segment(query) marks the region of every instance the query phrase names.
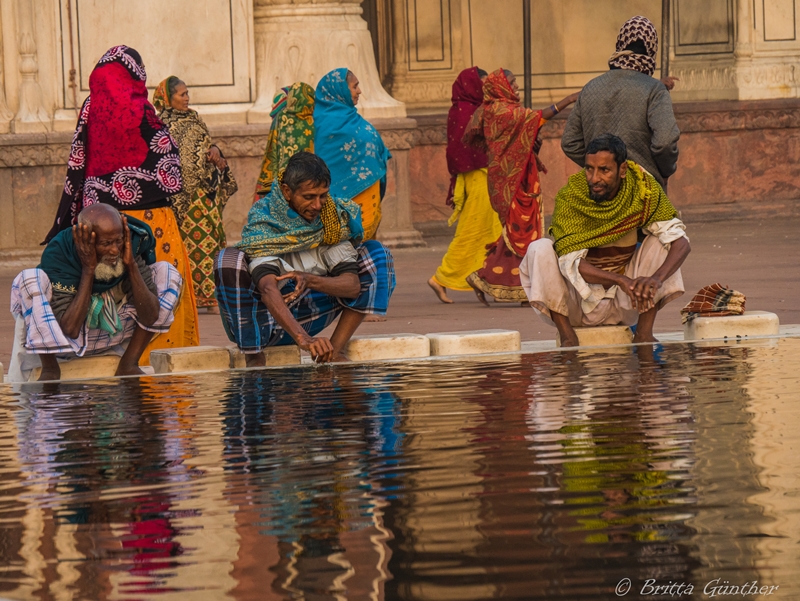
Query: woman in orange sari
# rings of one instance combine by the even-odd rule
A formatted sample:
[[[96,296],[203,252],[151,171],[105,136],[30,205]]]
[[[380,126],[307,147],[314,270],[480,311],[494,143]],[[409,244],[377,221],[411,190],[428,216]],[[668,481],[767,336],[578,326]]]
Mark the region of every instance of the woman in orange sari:
[[[491,202],[502,224],[502,232],[498,240],[487,246],[488,252],[482,268],[469,275],[467,281],[475,291],[480,301],[487,306],[486,293],[499,302],[528,302],[519,278],[519,265],[531,242],[543,237],[543,213],[539,176],[544,167],[539,160],[535,148],[540,128],[545,122],[576,101],[579,93],[573,94],[542,110],[527,109],[521,105],[515,76],[509,71],[501,69],[489,75],[484,85],[484,103],[473,116],[465,131],[464,142],[486,151],[488,158],[488,183]]]

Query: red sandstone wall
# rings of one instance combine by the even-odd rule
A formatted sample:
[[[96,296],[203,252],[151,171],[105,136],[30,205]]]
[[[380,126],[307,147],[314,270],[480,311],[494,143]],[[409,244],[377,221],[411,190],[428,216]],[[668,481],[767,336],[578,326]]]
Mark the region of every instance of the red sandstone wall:
[[[796,215],[800,208],[800,101],[792,100],[675,104],[676,117],[682,132],[678,172],[669,180],[669,196],[677,208],[691,215],[730,217],[747,215],[751,211]],[[449,182],[445,159],[444,116],[420,118],[421,139],[423,144],[412,149],[410,163],[412,182],[411,199],[415,224],[446,220],[450,213],[444,202]],[[554,195],[578,167],[564,156],[560,148],[560,138],[564,122],[557,118],[543,129],[544,141],[540,156],[549,171],[542,179],[546,215],[552,213]]]

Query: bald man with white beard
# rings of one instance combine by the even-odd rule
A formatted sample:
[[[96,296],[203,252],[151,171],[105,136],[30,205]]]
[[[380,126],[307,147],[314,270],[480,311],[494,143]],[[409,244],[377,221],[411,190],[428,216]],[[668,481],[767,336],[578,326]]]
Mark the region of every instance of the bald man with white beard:
[[[137,364],[154,334],[168,331],[181,290],[182,277],[170,263],[155,261],[155,239],[148,225],[131,217],[124,216],[107,204],[93,204],[78,214],[77,224],[53,238],[43,252],[41,263],[37,268],[22,271],[12,284],[11,307],[17,323],[9,375],[9,381],[27,381],[33,368],[42,365],[40,380],[57,380],[61,377],[59,360],[108,353],[122,355],[115,375],[135,375],[143,373]]]

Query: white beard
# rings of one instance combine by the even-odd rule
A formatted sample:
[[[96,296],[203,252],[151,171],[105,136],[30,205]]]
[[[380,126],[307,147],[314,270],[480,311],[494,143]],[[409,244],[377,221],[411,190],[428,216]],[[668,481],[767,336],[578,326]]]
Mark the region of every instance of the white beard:
[[[118,259],[116,265],[113,267],[101,261],[96,267],[95,272],[95,279],[101,281],[110,281],[122,276],[125,272],[125,267],[121,259]]]

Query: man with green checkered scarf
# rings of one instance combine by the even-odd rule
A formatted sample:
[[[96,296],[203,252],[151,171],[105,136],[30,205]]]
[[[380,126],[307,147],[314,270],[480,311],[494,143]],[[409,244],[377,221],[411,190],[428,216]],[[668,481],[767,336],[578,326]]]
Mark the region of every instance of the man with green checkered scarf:
[[[557,195],[550,233],[553,239],[542,239],[532,243],[520,267],[521,282],[531,305],[544,320],[557,328],[563,346],[578,346],[578,339],[574,328],[607,325],[637,325],[634,342],[656,342],[653,329],[657,311],[684,292],[680,268],[691,250],[684,226],[657,180],[638,164],[627,160],[627,149],[621,138],[605,133],[587,145],[584,169],[570,177],[568,183]]]

